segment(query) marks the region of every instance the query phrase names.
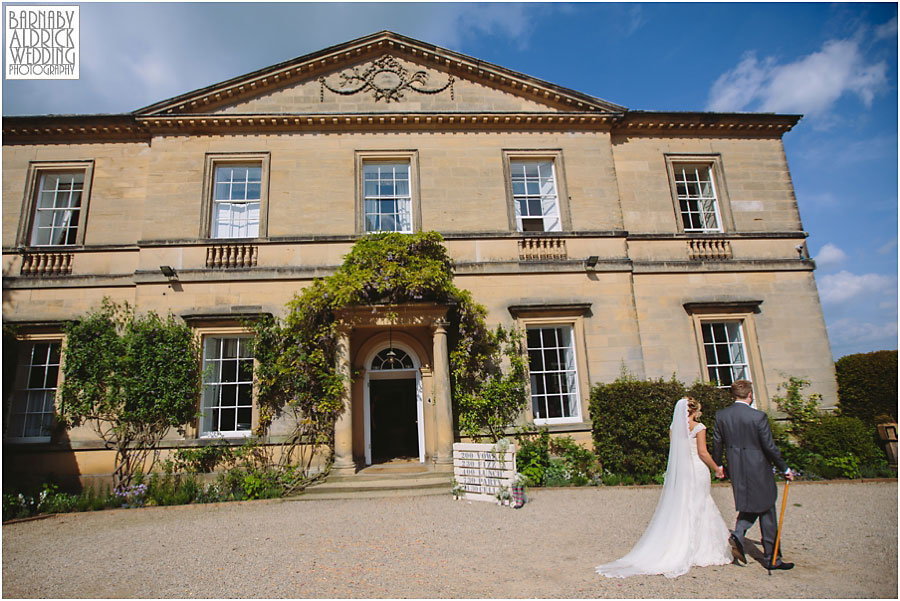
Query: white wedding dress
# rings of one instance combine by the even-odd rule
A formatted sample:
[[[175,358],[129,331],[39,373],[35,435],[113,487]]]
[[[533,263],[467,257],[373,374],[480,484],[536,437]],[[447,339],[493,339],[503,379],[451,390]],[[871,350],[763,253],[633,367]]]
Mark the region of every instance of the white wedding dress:
[[[710,494],[710,471],[698,455],[696,434],[706,427],[698,423],[692,431],[688,428],[686,399],[680,399],[676,404],[670,429],[670,445],[668,463],[662,491],[652,519],[641,537],[629,553],[620,559],[597,567],[596,572],[607,577],[625,577],[644,574],[661,574],[672,579],[686,573],[693,566],[725,565],[733,562],[728,540],[729,532]]]

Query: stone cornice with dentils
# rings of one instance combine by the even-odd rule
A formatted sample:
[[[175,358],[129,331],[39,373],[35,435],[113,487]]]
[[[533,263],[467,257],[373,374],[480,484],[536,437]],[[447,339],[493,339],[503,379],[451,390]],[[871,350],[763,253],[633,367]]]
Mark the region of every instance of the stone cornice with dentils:
[[[3,144],[50,144],[100,141],[117,142],[149,142],[154,135],[238,135],[295,132],[414,131],[607,131],[617,134],[640,135],[683,135],[725,137],[779,138],[796,124],[800,117],[792,115],[749,114],[628,112],[622,115],[606,115],[594,113],[464,113],[443,112],[435,113],[296,114],[210,114],[193,114],[138,117],[130,115],[114,116],[48,116],[4,117],[3,122]]]

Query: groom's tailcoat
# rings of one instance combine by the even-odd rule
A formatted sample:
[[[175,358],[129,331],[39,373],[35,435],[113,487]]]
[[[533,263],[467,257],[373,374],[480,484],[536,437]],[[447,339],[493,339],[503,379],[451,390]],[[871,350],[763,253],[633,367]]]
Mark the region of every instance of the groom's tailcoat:
[[[723,449],[727,463],[728,474],[731,481],[736,510],[740,512],[762,513],[774,507],[777,491],[771,467],[772,463],[783,472],[788,468],[773,441],[766,414],[739,401],[716,412],[713,439],[713,460],[720,466]]]

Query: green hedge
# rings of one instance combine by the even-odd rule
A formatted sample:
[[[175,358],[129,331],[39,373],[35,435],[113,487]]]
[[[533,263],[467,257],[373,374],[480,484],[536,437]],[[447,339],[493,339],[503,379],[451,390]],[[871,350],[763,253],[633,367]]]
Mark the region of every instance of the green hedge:
[[[839,359],[835,364],[837,378],[840,413],[845,416],[856,417],[868,425],[875,425],[875,418],[880,415],[890,416],[896,423],[898,415],[897,407],[898,391],[898,351],[884,351],[848,355]]]
[[[590,410],[593,422],[593,435],[595,451],[606,473],[639,477],[653,477],[665,472],[668,455],[669,439],[668,432],[674,406],[677,400],[687,395],[693,396],[702,404],[701,420],[708,428],[707,443],[711,447],[714,413],[731,402],[728,390],[718,389],[711,383],[695,383],[689,388],[675,379],[639,380],[626,376],[608,384],[597,384],[591,391]]]
[[[806,429],[801,445],[806,449],[827,459],[831,459],[851,455],[855,456],[861,464],[865,464],[883,458],[883,453],[875,446],[873,430],[865,425],[860,419],[852,417],[829,415],[823,415],[817,423],[811,425]]]

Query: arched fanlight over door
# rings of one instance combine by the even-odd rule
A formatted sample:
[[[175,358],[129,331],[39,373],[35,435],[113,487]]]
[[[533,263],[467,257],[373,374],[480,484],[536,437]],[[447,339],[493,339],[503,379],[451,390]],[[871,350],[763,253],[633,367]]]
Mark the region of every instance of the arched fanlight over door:
[[[386,348],[379,352],[373,359],[371,363],[371,370],[379,371],[407,369],[414,369],[413,361],[407,353],[400,349],[392,348]]]

